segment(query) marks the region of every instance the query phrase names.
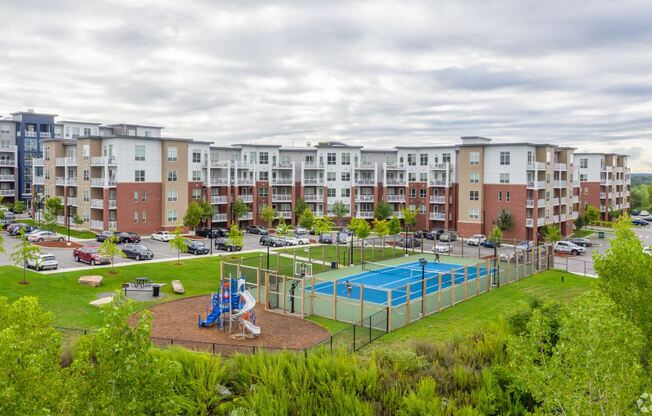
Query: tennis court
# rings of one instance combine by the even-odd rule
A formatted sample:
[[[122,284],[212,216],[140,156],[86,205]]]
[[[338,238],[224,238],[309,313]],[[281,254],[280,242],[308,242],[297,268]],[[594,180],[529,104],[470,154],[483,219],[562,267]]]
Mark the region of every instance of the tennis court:
[[[365,271],[348,277],[344,277],[330,282],[323,282],[315,285],[314,291],[326,295],[333,295],[334,290],[338,297],[360,300],[361,294],[364,301],[386,306],[391,293],[391,306],[395,307],[407,303],[408,293],[410,302],[421,298],[424,284],[427,295],[438,291],[441,281],[441,290],[445,289],[453,285],[463,284],[465,280],[465,266],[457,264],[443,263],[429,261],[423,268],[418,261],[399,265],[386,265],[381,263],[365,262]],[[491,275],[492,279],[495,272],[495,268],[487,269],[486,267],[466,266],[466,281],[470,282],[476,279]]]

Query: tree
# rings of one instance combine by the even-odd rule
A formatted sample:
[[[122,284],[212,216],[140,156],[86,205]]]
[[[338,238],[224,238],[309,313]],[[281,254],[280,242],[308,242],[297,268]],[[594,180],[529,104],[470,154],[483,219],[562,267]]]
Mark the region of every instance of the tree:
[[[239,247],[244,247],[244,238],[243,233],[235,222],[231,224],[231,225],[228,235],[227,234],[228,240],[228,244],[232,246]]]
[[[403,221],[404,221],[406,236],[408,231],[409,226],[412,226],[416,224],[416,218],[418,211],[415,209],[410,209],[407,207],[401,208],[401,212],[403,216]]]
[[[614,207],[610,207],[609,210],[608,215],[611,220],[619,218],[621,215],[621,211],[613,208]]]
[[[177,264],[180,264],[180,253],[187,251],[187,245],[181,233],[181,228],[177,227],[173,233],[174,237],[169,242],[169,244],[172,249],[177,251],[178,259]]]
[[[613,302],[599,290],[591,290],[585,294],[568,310],[563,309],[553,316],[544,314],[539,308],[534,310],[523,334],[511,337],[508,342],[510,361],[509,367],[518,384],[527,391],[540,406],[533,414],[604,415],[629,414],[633,403],[643,387],[643,372],[640,360],[643,336],[638,328],[626,319]]]
[[[306,207],[299,218],[299,225],[304,228],[308,230],[312,229],[315,218],[314,214],[310,208]]]
[[[114,260],[116,256],[121,256],[119,257],[125,258],[126,256],[123,252],[118,246],[117,242],[117,238],[112,232],[102,243],[98,250],[98,254],[103,257],[109,258],[111,261],[111,274],[115,273],[114,272]]]
[[[585,224],[583,216],[579,216],[577,217],[579,218],[575,219],[574,224],[577,230],[581,230],[584,226]]]
[[[542,231],[543,231],[544,240],[550,243],[553,243],[562,239],[561,233],[558,227],[556,226],[544,226]]]
[[[295,203],[294,209],[293,210],[294,214],[298,220],[301,215],[303,214],[304,210],[309,208],[304,198],[298,198]]]
[[[494,223],[495,225],[499,227],[502,232],[507,231],[513,227],[513,219],[510,211],[506,209],[501,209],[499,212],[498,217]]]
[[[278,236],[280,236],[284,237],[288,235],[289,228],[285,221],[284,217],[280,217],[277,225],[276,232]]]
[[[389,225],[387,219],[378,219],[377,217],[374,221],[374,225],[373,230],[378,237],[379,237],[381,241],[382,253],[384,258],[385,249],[384,244],[384,239],[389,233]]]
[[[249,213],[249,208],[247,204],[243,202],[241,198],[237,198],[231,205],[231,210],[233,218],[231,218],[231,222],[236,222],[239,224],[240,220],[238,219]]]
[[[330,233],[333,227],[333,223],[331,219],[325,216],[323,217],[319,217],[315,218],[313,225],[314,232],[318,235],[326,234]]]
[[[184,216],[183,221],[183,225],[188,227],[193,230],[197,227],[202,220],[202,216],[204,213],[204,211],[197,201],[192,201],[189,205]]]
[[[388,203],[384,201],[379,201],[376,208],[375,213],[375,218],[382,220],[386,220],[392,217],[394,213],[393,210],[392,206]]]
[[[342,227],[342,219],[349,213],[349,209],[347,205],[343,204],[345,203],[341,201],[337,201],[331,205],[331,212],[334,217],[336,218],[336,222],[338,226]]]
[[[62,209],[62,203],[60,197],[53,197],[45,200],[44,206],[43,223],[43,228],[47,230],[53,230],[57,220],[57,216],[61,213]]]
[[[19,235],[20,243],[16,246],[14,251],[10,257],[11,261],[16,265],[23,268],[23,279],[21,284],[28,284],[26,277],[26,271],[27,265],[30,260],[37,263],[39,259],[40,249],[29,242],[23,228],[20,230]]]
[[[364,264],[364,250],[366,238],[368,238],[371,232],[371,228],[368,222],[364,219],[359,218],[355,218],[351,220],[349,227],[353,230],[354,234],[358,239],[361,243],[361,263]]]
[[[645,185],[638,185],[640,186],[633,187],[631,193],[631,205],[633,209],[641,209],[639,210],[647,209],[650,205],[650,199],[649,188]]]
[[[397,216],[393,216],[390,220],[388,224],[389,232],[390,235],[395,235],[400,233],[401,231],[401,226],[400,221]]]
[[[78,226],[82,225],[84,221],[83,220],[79,215],[78,213],[75,213],[72,218],[72,222],[77,226]]]
[[[12,208],[13,212],[17,214],[22,213],[23,213],[25,209],[25,205],[23,201],[22,201],[19,200],[15,201]]]
[[[587,225],[594,223],[599,220],[600,216],[600,211],[595,207],[591,205],[587,205],[585,209],[584,216],[584,220]]]
[[[215,210],[213,206],[208,201],[202,200],[198,202],[199,206],[201,209],[201,213],[200,217],[203,223],[204,222],[208,222],[213,216],[215,212]]]
[[[503,235],[502,230],[498,226],[494,226],[491,232],[487,237],[487,240],[493,243],[494,254],[494,258],[497,263],[498,260],[497,247],[502,243],[502,239]],[[497,276],[496,281],[496,286],[500,288],[500,278],[501,277]]]
[[[268,205],[263,205],[260,209],[260,218],[266,223],[268,228],[272,227],[273,220],[277,217],[277,213],[276,211],[272,206]]]

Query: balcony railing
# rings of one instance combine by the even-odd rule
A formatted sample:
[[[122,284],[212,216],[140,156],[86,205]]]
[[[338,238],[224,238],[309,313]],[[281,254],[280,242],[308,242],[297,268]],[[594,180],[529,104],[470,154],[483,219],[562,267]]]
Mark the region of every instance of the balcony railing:
[[[600,206],[600,212],[604,212],[602,213],[606,212],[606,207],[604,206]]]
[[[237,168],[240,169],[253,170],[255,165],[251,163],[247,162],[237,162]]]
[[[371,186],[375,185],[375,180],[373,179],[356,179],[355,178],[354,183],[356,186]]]
[[[389,186],[406,186],[407,182],[406,179],[389,178],[386,180],[386,184]]]
[[[545,170],[545,163],[543,162],[539,162],[531,161],[526,163],[528,164],[526,165],[528,170]]]
[[[560,205],[560,198],[556,197],[554,198],[553,199],[553,205]]]
[[[115,156],[102,156],[98,157],[92,157],[91,160],[91,165],[94,166],[117,165],[117,161]]]
[[[542,199],[538,199],[537,206],[538,208],[542,208],[545,207],[546,203],[546,202],[545,198],[540,198]]]
[[[303,168],[306,170],[320,170],[324,169],[324,165],[322,162],[321,164],[319,163],[311,162],[313,163],[305,162],[303,164]]]
[[[272,178],[271,183],[274,185],[292,185],[293,183],[293,179],[291,178],[280,178],[276,177],[278,178]]]
[[[44,176],[34,176],[33,179],[33,183],[36,185],[44,185]],[[3,175],[6,176],[14,176],[12,175]]]
[[[374,217],[374,212],[372,211],[357,211],[355,215],[357,217],[355,218],[369,219],[373,219]]]
[[[526,208],[534,208],[534,200],[526,200]]]
[[[61,185],[61,186],[65,185],[65,181],[66,182],[64,177],[56,177],[55,180],[55,184],[57,185]]]
[[[227,220],[227,214],[225,213],[217,213],[213,215],[212,220],[214,222],[226,222]]]
[[[292,213],[291,211],[277,211],[277,217],[278,217],[286,219],[291,219],[293,214]]]
[[[403,218],[403,212],[401,211],[394,211],[393,214],[393,216],[396,216],[398,218]]]
[[[575,220],[578,219],[579,215],[578,211],[573,211],[571,215],[571,218]]]
[[[274,169],[292,169],[294,166],[295,165],[291,162],[278,162],[280,163],[273,164],[272,167]]]
[[[559,218],[560,220],[560,222],[562,222],[566,221],[566,214],[560,214]]]
[[[76,177],[74,178],[68,178],[66,181],[66,185],[69,186],[77,186],[77,179]]]
[[[405,202],[405,195],[397,194],[388,194],[387,197],[387,201],[390,202]]]
[[[32,165],[37,167],[41,167],[44,166],[44,159],[42,158],[36,158],[32,159]],[[1,162],[5,162],[7,160],[0,160],[0,165],[5,165]],[[11,165],[15,165],[15,161],[12,160],[11,163],[12,161]]]
[[[91,178],[91,186],[95,187],[116,186],[116,184],[115,179],[109,179],[107,182],[105,178]]]
[[[15,181],[15,175],[0,175],[0,181]],[[43,177],[41,176],[35,176],[34,178],[34,182],[35,184],[40,177],[41,180],[41,185],[43,182]]]
[[[530,189],[541,189],[545,188],[545,182],[543,181],[528,181],[527,184],[527,188]]]
[[[90,222],[90,226],[92,229],[99,230],[103,230],[104,226],[104,222],[100,220],[91,220]]]
[[[602,185],[606,185],[608,184],[608,180],[606,179],[600,179],[600,184]]]
[[[561,205],[563,205],[567,204],[567,197],[563,197],[560,199]]]
[[[253,219],[253,214],[250,212],[244,215],[239,217],[238,219],[242,221],[246,220],[250,220]]]
[[[449,165],[445,163],[433,163],[435,164],[430,164],[429,167],[430,170],[445,170],[450,169],[450,165]]]
[[[525,222],[526,227],[531,228],[534,226],[534,219],[532,218],[527,218],[526,217]]]
[[[15,194],[15,190],[11,189],[0,189],[0,196],[4,196],[2,197],[8,196],[6,197],[14,196]]]
[[[51,133],[49,132],[40,132],[40,137],[43,138],[49,138],[51,137]]]
[[[73,206],[77,206],[77,199],[76,197],[72,197],[68,196],[70,197],[64,198],[63,202],[68,204],[69,205]]]
[[[324,179],[322,178],[304,178],[303,183],[304,186],[323,186],[324,182]]]
[[[228,168],[230,165],[230,161],[226,160],[211,160],[210,162],[210,166],[213,168]]]
[[[432,220],[442,220],[442,221],[446,219],[446,214],[442,212],[431,212],[429,217],[431,221]]]
[[[25,137],[37,137],[37,133],[34,131],[25,131],[24,133]]]
[[[546,225],[545,224],[545,218],[538,218],[537,221],[537,225],[538,227]]]
[[[375,163],[369,162],[361,162],[355,164],[355,169],[364,170],[371,170],[375,169],[376,165]]]
[[[554,182],[554,186],[559,188],[560,187],[566,187],[567,185],[567,181],[563,180],[555,180]]]
[[[562,171],[566,171],[567,169],[567,165],[562,163],[555,163],[555,170]]]
[[[250,203],[253,202],[253,195],[249,194],[245,194],[247,195],[240,195],[239,198],[243,200],[242,201],[246,203]]]
[[[211,196],[211,204],[226,204],[227,202],[227,196],[225,195],[213,195],[215,196]]]
[[[291,202],[292,200],[292,195],[290,194],[273,194],[272,197],[272,201],[279,202]]]
[[[355,200],[359,202],[373,202],[374,200],[374,195],[372,194],[358,194],[357,196],[356,194]]]
[[[99,209],[103,209],[104,207],[104,200],[102,199],[91,199],[91,208]]]
[[[109,205],[109,209],[117,209],[117,200],[111,199],[109,200],[108,201]]]
[[[406,169],[406,168],[405,164],[394,162],[387,162],[385,165],[386,169],[398,170],[402,170]]]
[[[305,195],[304,196],[304,200],[307,202],[323,202],[323,195],[311,194],[307,194]]]
[[[110,231],[111,230],[116,230],[117,228],[117,221],[113,220],[110,220],[108,223]]]
[[[601,200],[602,199],[606,199],[607,195],[605,192],[600,192],[599,196]]]
[[[443,187],[447,186],[446,180],[438,179],[432,179],[429,181],[429,185],[432,186],[439,186]]]
[[[238,177],[236,183],[240,186],[249,186],[253,185],[254,181],[252,178],[246,178]]]
[[[225,186],[229,184],[229,180],[228,178],[220,177],[211,177],[210,180],[210,186]]]
[[[446,203],[446,197],[442,195],[432,195],[430,198],[430,203],[442,204]]]

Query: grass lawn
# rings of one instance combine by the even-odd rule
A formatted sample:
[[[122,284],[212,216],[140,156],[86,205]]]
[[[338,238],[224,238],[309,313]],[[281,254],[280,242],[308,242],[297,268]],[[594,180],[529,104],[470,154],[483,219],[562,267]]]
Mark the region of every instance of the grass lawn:
[[[70,233],[71,237],[82,239],[95,239],[96,235],[94,232],[88,231],[81,231],[75,230],[71,228]],[[55,224],[52,231],[67,236],[67,227],[60,225]],[[38,226],[38,222],[30,219],[21,219],[16,221],[17,222]],[[41,222],[41,226],[43,226],[43,222]]]
[[[335,321],[334,320],[318,316],[310,316],[306,318],[306,319],[315,323],[328,330],[331,335],[350,327],[352,325],[347,323]]]
[[[571,236],[571,238],[585,238],[590,235],[595,233],[597,231],[582,229],[574,232]]]
[[[527,306],[530,298],[537,297],[543,300],[553,300],[561,302],[570,302],[590,288],[593,280],[556,270],[549,270],[473,298],[397,330],[383,336],[376,343],[385,344],[415,340],[440,341],[471,333],[482,329],[499,318]],[[560,282],[563,274],[565,281]]]

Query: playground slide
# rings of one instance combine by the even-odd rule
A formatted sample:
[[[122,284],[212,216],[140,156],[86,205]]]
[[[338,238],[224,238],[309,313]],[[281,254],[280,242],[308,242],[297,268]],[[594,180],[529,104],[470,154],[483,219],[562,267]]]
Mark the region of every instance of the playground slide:
[[[255,306],[256,302],[252,295],[251,295],[249,291],[245,290],[239,293],[245,298],[245,304],[239,312],[235,314],[233,314],[233,318],[240,319],[240,321],[244,326],[251,334],[256,336],[260,334],[261,331],[260,328],[249,321],[241,318],[240,317],[253,310]]]
[[[200,325],[203,326],[209,326],[213,324],[219,317],[221,315],[221,311],[217,308],[216,308],[207,316],[206,320],[200,321]]]

